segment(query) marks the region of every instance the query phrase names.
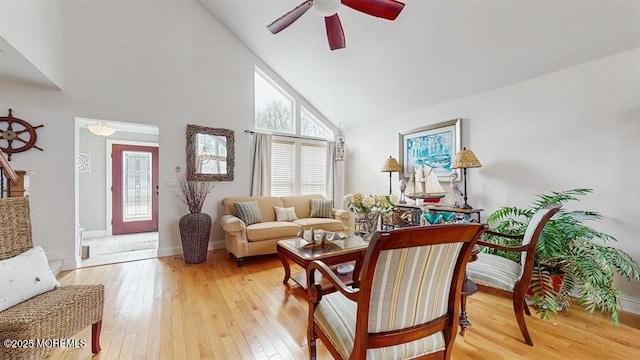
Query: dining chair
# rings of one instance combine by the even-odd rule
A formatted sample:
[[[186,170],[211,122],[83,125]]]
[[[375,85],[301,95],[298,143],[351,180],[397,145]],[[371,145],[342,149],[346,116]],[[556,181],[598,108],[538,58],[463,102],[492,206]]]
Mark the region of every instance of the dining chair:
[[[350,359],[394,359],[417,358],[449,359],[456,334],[460,297],[465,265],[473,246],[487,226],[479,224],[452,224],[404,228],[374,233],[364,257],[359,288],[346,287],[326,264],[317,260],[310,264],[307,275],[309,300],[308,345],[311,360],[316,358],[316,341],[318,337],[335,358]],[[320,285],[316,283],[317,273],[322,274],[322,278],[330,282],[337,291],[323,295]]]
[[[466,276],[477,285],[479,290],[506,294],[512,297],[515,315],[521,332],[527,344],[532,346],[533,344],[525,323],[524,313],[530,316],[530,311],[525,301],[525,297],[530,283],[534,266],[535,253],[538,240],[545,226],[552,216],[560,210],[561,204],[552,204],[542,208],[534,214],[529,223],[524,234],[517,235],[505,234],[490,230],[486,231],[486,234],[513,239],[521,240],[521,246],[510,246],[497,244],[481,240],[477,241],[477,245],[500,250],[521,252],[520,263],[500,256],[483,252],[479,253],[476,261],[467,263]]]

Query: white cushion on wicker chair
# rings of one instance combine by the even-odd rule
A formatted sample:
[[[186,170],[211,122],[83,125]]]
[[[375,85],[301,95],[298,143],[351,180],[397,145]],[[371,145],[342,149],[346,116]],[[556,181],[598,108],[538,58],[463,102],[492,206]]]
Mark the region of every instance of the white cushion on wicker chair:
[[[520,264],[500,256],[484,253],[480,253],[477,260],[472,262],[467,263],[466,272],[468,278],[476,284],[497,288],[509,291],[513,291],[515,285],[522,275],[522,268]]]
[[[39,245],[27,251],[12,258],[0,260],[0,289],[2,289],[2,295],[0,295],[0,312],[40,294],[52,290],[60,285],[49,267],[47,258],[45,252]]]

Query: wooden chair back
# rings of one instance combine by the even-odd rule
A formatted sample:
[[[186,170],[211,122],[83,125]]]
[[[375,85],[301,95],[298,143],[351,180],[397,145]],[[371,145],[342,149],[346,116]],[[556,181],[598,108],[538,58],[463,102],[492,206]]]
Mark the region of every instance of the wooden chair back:
[[[378,232],[372,237],[363,262],[359,289],[347,296],[357,302],[353,347],[349,359],[363,359],[369,356],[388,358],[398,355],[414,345],[416,349],[435,349],[432,355],[438,358],[449,358],[456,334],[461,291],[466,263],[471,255],[471,250],[487,226],[478,224],[452,224],[398,229],[386,232]],[[333,355],[341,357],[342,351],[335,348],[320,326],[312,325],[309,332],[311,357],[315,357],[315,336],[319,336]],[[313,312],[315,307],[322,299],[310,305],[310,321],[314,321]],[[366,353],[371,349],[378,349],[384,352]]]

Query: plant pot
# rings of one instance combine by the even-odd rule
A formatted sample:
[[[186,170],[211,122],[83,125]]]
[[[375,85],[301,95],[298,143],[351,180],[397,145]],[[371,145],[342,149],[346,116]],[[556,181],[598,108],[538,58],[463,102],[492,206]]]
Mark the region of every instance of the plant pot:
[[[564,274],[554,274],[550,275],[554,292],[556,292],[557,293],[560,289],[564,280]],[[533,290],[530,286],[527,292],[527,296],[525,300],[528,305],[532,305],[531,297],[533,296]],[[561,305],[563,304],[558,304],[558,309],[556,310],[561,311],[565,310],[565,307]]]
[[[179,221],[179,227],[185,263],[194,264],[200,263],[206,261],[207,257],[207,252],[210,235],[211,225],[211,217],[205,213],[192,213],[183,216]]]

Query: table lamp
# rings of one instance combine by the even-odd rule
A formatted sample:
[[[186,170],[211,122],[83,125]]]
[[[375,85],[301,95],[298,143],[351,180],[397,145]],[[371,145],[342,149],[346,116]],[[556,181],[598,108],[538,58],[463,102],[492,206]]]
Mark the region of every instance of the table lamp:
[[[472,209],[472,206],[468,204],[467,199],[467,168],[478,168],[482,166],[481,164],[473,152],[465,147],[462,151],[458,152],[452,164],[451,169],[463,169],[464,193],[464,203],[461,208],[466,209]]]
[[[388,172],[389,174],[389,195],[393,194],[392,193],[392,188],[391,177],[393,172],[395,172],[399,173],[402,169],[396,159],[391,156],[389,156],[389,158],[385,160],[385,162],[382,167],[381,172]]]

